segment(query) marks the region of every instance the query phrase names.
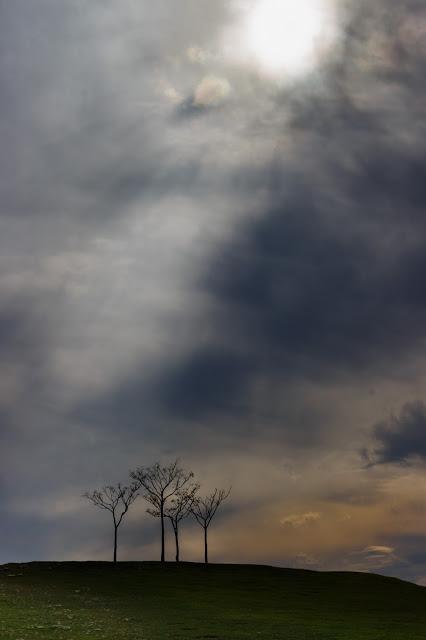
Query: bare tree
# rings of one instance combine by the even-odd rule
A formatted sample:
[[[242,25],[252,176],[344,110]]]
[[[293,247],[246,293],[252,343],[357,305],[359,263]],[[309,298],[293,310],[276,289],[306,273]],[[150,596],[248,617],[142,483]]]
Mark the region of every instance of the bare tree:
[[[117,552],[118,530],[126,513],[128,512],[129,508],[138,496],[138,487],[135,482],[128,486],[124,486],[119,483],[115,486],[104,486],[102,489],[84,493],[83,496],[99,508],[109,511],[112,515],[114,530],[114,539],[113,562],[117,563]]]
[[[208,539],[207,537],[208,529],[221,503],[230,495],[231,488],[227,491],[223,489],[219,489],[215,488],[211,494],[203,498],[199,497],[195,499],[191,510],[195,518],[204,531],[204,560],[207,565],[208,562]]]
[[[170,500],[170,504],[165,509],[164,514],[166,518],[168,518],[172,526],[175,538],[176,550],[176,562],[180,562],[179,535],[179,528],[180,522],[191,514],[193,505],[196,498],[196,494],[199,488],[199,484],[195,484],[187,487],[180,491]]]
[[[167,466],[161,466],[158,462],[150,467],[140,467],[130,473],[131,478],[137,483],[138,487],[142,488],[145,492],[143,497],[153,506],[147,510],[149,514],[155,517],[159,517],[161,521],[161,562],[165,561],[165,529],[164,522],[166,505],[171,498],[181,492],[188,484],[193,477],[194,473],[184,471],[179,465],[179,460],[176,460]]]

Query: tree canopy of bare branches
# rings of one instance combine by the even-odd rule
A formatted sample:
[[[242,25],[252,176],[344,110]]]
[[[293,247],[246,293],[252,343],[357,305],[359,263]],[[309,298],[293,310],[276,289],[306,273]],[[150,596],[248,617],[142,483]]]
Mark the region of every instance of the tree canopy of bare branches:
[[[180,522],[191,514],[197,492],[199,489],[199,483],[189,485],[178,492],[170,499],[170,503],[166,507],[164,513],[165,517],[168,518],[172,526],[175,538],[176,552],[176,562],[180,562],[179,535],[179,528]]]
[[[82,495],[97,507],[106,510],[110,512],[112,516],[114,529],[113,563],[117,562],[117,552],[118,530],[122,522],[125,515],[128,511],[131,505],[138,496],[138,487],[136,483],[133,483],[129,486],[125,486],[120,483],[114,486],[110,485],[106,486],[99,490],[94,490],[90,492],[86,492]]]
[[[147,510],[150,515],[160,518],[161,524],[161,562],[165,561],[165,529],[164,525],[165,513],[165,509],[170,499],[182,492],[194,476],[193,472],[187,472],[179,466],[179,460],[176,460],[168,465],[163,466],[158,462],[149,467],[140,467],[130,473],[131,478],[136,484],[140,488],[144,491],[143,496],[151,505]]]
[[[215,488],[212,493],[204,497],[196,497],[192,506],[191,511],[199,525],[204,529],[204,558],[206,565],[208,562],[208,529],[218,509],[222,502],[227,499],[230,494],[231,489],[228,490]]]

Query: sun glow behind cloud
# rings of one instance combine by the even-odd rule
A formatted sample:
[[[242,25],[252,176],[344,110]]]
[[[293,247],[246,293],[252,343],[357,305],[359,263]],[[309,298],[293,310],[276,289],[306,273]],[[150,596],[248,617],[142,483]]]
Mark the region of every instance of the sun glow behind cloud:
[[[234,28],[225,36],[225,54],[236,61],[250,64],[258,68],[262,73],[277,77],[294,77],[307,73],[320,63],[322,58],[335,44],[337,37],[337,20],[335,8],[330,0],[254,0],[235,3],[236,13],[236,22]]]

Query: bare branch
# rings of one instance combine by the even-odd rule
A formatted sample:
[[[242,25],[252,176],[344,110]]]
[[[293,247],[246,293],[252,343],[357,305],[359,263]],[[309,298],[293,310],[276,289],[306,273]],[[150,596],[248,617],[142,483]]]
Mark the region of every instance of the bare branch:
[[[219,507],[223,501],[227,499],[231,492],[231,488],[228,490],[215,488],[213,492],[203,498],[199,497],[195,499],[191,510],[196,520],[204,528],[208,528]]]
[[[153,505],[160,507],[170,498],[178,492],[192,479],[194,474],[191,472],[185,472],[179,465],[179,460],[177,459],[167,466],[161,466],[158,462],[150,467],[140,467],[130,473],[131,478],[145,491],[144,498]]]
[[[159,517],[161,521],[161,561],[165,560],[164,524],[165,510],[169,500],[176,496],[189,486],[190,481],[193,477],[194,473],[184,471],[179,465],[178,459],[164,467],[158,462],[150,467],[140,467],[135,470],[130,472],[130,476],[137,486],[144,491],[143,496],[151,506],[146,511],[154,517]]]
[[[175,496],[171,499],[169,504],[165,509],[164,514],[170,521],[174,529],[177,530],[179,522],[187,517],[191,514],[194,503],[196,499],[196,495],[200,487],[199,483],[195,483],[177,492]]]
[[[223,501],[227,499],[231,491],[231,487],[229,490],[215,488],[212,493],[204,497],[195,498],[191,511],[199,525],[204,529],[204,560],[207,565],[208,562],[208,529],[219,507]]]
[[[134,482],[129,486],[125,486],[120,483],[114,486],[110,485],[104,486],[102,489],[84,493],[83,496],[97,507],[109,511],[112,515],[114,527],[114,562],[116,561],[117,553],[117,532],[125,515],[128,511],[131,505],[138,496],[138,485]]]

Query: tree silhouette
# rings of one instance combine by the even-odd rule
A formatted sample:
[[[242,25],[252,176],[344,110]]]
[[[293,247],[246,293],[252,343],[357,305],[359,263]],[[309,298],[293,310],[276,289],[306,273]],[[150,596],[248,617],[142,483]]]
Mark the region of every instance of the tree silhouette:
[[[126,513],[128,512],[129,508],[138,496],[138,487],[135,482],[129,486],[124,486],[119,483],[116,486],[108,485],[99,490],[95,490],[91,492],[86,492],[82,495],[99,508],[109,511],[112,515],[114,530],[113,562],[117,563],[117,552],[118,530]]]
[[[211,494],[202,498],[200,497],[195,498],[191,511],[198,523],[204,529],[204,560],[207,565],[208,562],[208,529],[220,505],[229,496],[231,489],[227,491],[223,489],[219,489],[215,488]]]
[[[170,501],[169,505],[165,509],[164,514],[166,518],[168,518],[172,526],[175,538],[176,550],[176,562],[180,562],[179,537],[179,528],[180,522],[191,514],[193,505],[196,498],[196,494],[199,488],[199,484],[195,484],[185,488],[177,493]]]
[[[153,507],[146,511],[155,517],[159,517],[161,521],[161,562],[165,561],[165,529],[164,525],[165,511],[165,507],[170,499],[180,493],[193,477],[193,473],[184,471],[179,465],[179,460],[176,460],[167,466],[161,466],[158,462],[150,467],[140,467],[135,470],[130,472],[131,477],[138,487],[143,489],[145,492],[143,496]]]

